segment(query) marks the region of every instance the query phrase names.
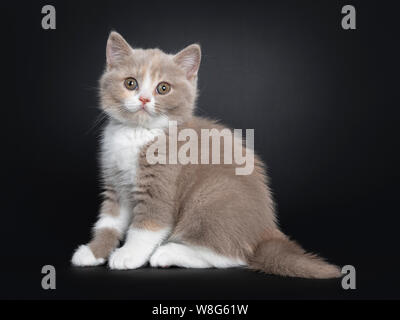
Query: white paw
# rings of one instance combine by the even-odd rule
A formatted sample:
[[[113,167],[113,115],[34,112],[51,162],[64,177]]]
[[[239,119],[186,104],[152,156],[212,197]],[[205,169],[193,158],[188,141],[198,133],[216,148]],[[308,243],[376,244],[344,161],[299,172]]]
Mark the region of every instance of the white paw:
[[[124,270],[129,269],[136,269],[142,266],[148,261],[148,257],[141,255],[139,251],[127,246],[123,246],[113,252],[109,258],[109,267],[112,269]]]
[[[86,245],[80,245],[76,250],[73,255],[71,261],[74,266],[96,266],[104,263],[106,261],[102,258],[96,258],[93,253],[91,249]]]
[[[166,268],[172,265],[174,257],[174,254],[172,249],[170,245],[163,245],[157,248],[157,249],[151,257],[150,260],[150,265],[153,267],[157,267]]]

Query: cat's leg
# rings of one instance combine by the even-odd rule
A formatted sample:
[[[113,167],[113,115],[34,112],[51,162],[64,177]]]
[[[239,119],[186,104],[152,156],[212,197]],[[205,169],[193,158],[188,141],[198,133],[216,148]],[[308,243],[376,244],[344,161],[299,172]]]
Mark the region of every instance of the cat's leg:
[[[74,253],[72,260],[72,264],[76,266],[93,266],[103,264],[113,250],[116,248],[126,229],[129,224],[131,213],[130,205],[126,202],[120,202],[117,198],[115,192],[111,190],[104,191],[104,198],[100,212],[99,218],[94,227],[92,240],[88,244],[79,246]]]
[[[224,256],[217,253],[209,248],[178,243],[170,242],[159,247],[150,258],[150,265],[153,267],[163,267],[176,266],[188,268],[226,268],[244,266],[245,262],[240,259]]]
[[[137,204],[134,210],[132,223],[127,233],[127,236],[124,245],[113,252],[109,259],[109,267],[112,269],[117,269],[121,270],[128,269],[136,269],[146,264],[154,251],[169,235],[171,228],[165,221],[158,219],[161,214],[157,214],[154,207],[150,207],[143,202]],[[153,213],[153,216],[149,215],[148,213]]]

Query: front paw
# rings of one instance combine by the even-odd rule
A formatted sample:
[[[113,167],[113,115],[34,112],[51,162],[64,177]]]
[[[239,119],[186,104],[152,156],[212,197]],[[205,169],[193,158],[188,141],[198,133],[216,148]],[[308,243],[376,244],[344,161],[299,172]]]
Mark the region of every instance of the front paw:
[[[77,248],[72,257],[71,261],[74,266],[96,266],[104,263],[106,261],[102,258],[96,258],[93,253],[89,246],[85,245],[82,245]]]
[[[109,267],[112,269],[123,270],[140,268],[142,266],[149,260],[147,256],[140,255],[138,251],[127,246],[123,246],[113,252],[109,258]]]
[[[159,246],[153,254],[150,259],[150,266],[154,267],[167,268],[173,264],[174,259],[176,259],[177,255],[173,250],[173,244],[169,244],[165,245]]]

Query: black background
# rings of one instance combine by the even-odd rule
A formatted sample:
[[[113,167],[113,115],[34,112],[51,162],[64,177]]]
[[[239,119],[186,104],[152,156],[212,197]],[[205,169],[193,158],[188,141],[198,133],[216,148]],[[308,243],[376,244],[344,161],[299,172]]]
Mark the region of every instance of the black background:
[[[188,299],[399,298],[399,183],[399,49],[399,9],[393,1],[213,1],[19,1],[5,7],[2,13],[6,20],[2,43],[2,69],[12,68],[13,78],[3,76],[2,111],[2,197],[1,298],[95,298]],[[158,47],[167,52],[175,52],[194,42],[202,44],[203,57],[199,78],[200,95],[197,113],[219,119],[233,128],[255,128],[255,149],[268,165],[282,229],[308,249],[339,265],[355,265],[357,272],[357,289],[344,291],[339,280],[312,280],[285,278],[254,273],[244,270],[222,270],[144,269],[128,271],[111,271],[103,267],[80,269],[69,266],[69,260],[76,246],[87,242],[100,204],[97,155],[101,125],[95,123],[100,113],[97,107],[97,82],[104,68],[106,40],[111,29],[118,31],[135,47]],[[57,268],[57,289],[52,291],[41,290],[41,266],[51,264]],[[357,30],[342,30],[341,25],[341,7],[346,4],[355,5],[357,12]],[[57,30],[41,29],[41,7],[46,4],[55,5],[57,12]]]

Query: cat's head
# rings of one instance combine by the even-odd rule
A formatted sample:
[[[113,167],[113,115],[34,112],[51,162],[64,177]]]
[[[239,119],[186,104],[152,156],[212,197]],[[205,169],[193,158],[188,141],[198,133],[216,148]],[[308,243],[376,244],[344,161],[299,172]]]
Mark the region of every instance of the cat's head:
[[[200,46],[196,44],[190,45],[175,55],[167,54],[158,49],[143,49],[133,48],[125,41],[121,35],[115,32],[111,32],[107,44],[106,54],[107,62],[106,69],[100,81],[100,89],[101,107],[112,118],[129,125],[151,128],[168,127],[168,121],[173,120],[180,122],[186,120],[192,116],[197,90],[197,75],[200,64],[201,56]]]

